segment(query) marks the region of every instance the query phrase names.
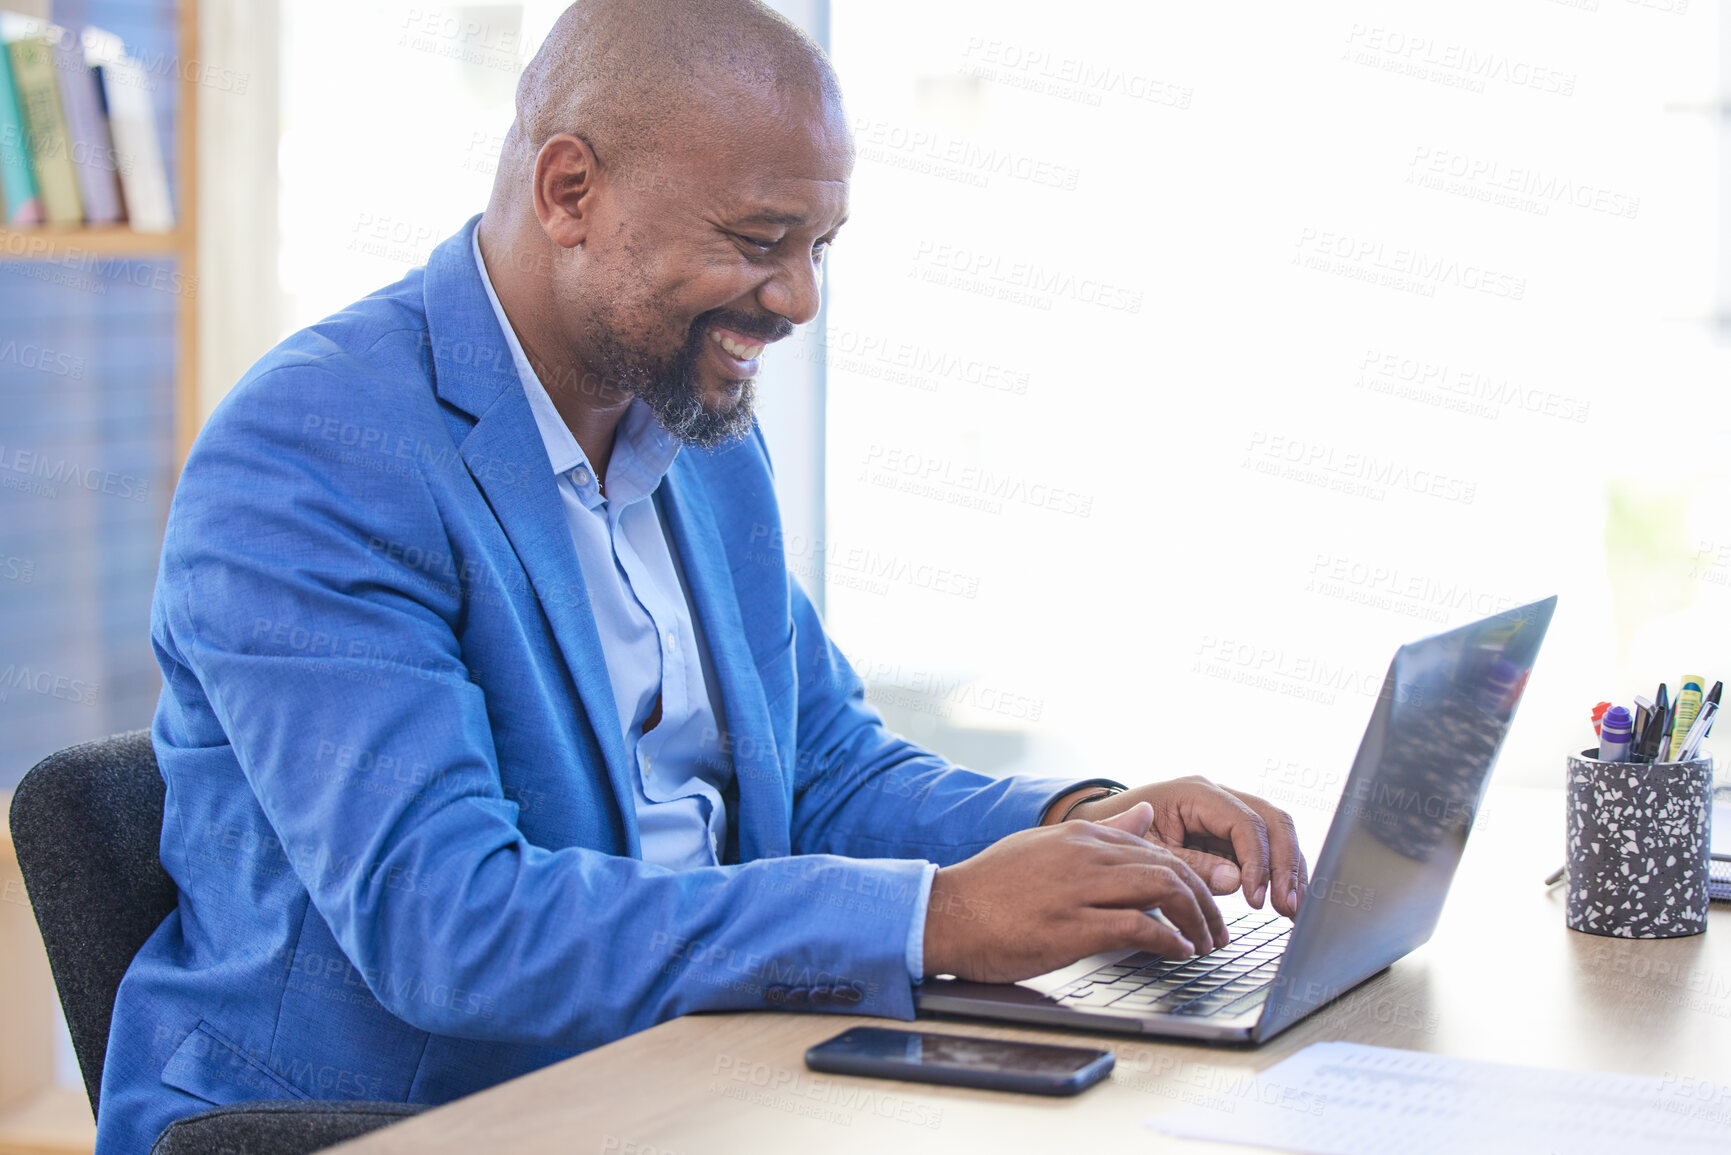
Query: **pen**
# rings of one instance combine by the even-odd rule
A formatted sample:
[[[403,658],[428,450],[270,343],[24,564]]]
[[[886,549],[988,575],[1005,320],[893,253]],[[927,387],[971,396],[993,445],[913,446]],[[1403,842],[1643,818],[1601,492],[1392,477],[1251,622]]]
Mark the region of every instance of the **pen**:
[[[1667,688],[1662,682],[1654,698],[1653,716],[1643,736],[1640,760],[1646,762],[1658,761],[1662,736],[1668,728],[1669,713]]]
[[[1553,887],[1566,878],[1567,872],[1566,865],[1558,868],[1550,875],[1546,878],[1545,883],[1547,888]]]
[[[1689,761],[1694,759],[1701,743],[1710,729],[1718,708],[1717,703],[1707,702],[1702,707],[1684,740],[1677,761]]]

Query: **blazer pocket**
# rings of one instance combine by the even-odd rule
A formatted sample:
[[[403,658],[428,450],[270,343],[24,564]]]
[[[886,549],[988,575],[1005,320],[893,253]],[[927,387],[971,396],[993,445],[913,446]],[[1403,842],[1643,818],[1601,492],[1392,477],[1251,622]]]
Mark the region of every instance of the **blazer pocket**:
[[[764,692],[766,704],[772,708],[795,687],[797,675],[794,640],[791,631],[786,641],[763,659],[756,662],[757,673]]]
[[[261,1052],[250,1052],[202,1019],[176,1049],[163,1069],[160,1079],[164,1084],[217,1105],[221,1105],[253,1099],[310,1099],[308,1095],[265,1063]]]

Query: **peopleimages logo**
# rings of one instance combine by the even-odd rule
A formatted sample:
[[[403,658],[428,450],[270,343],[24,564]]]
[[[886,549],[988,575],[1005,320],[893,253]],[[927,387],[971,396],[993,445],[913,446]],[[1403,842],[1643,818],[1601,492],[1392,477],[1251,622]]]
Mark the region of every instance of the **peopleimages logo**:
[[[1552,95],[1572,96],[1577,75],[1540,65],[1504,53],[1374,25],[1353,24],[1349,33],[1344,58],[1354,63],[1482,93],[1488,83],[1499,83]]]
[[[1471,189],[1484,194],[1507,194],[1507,199],[1494,202],[1548,216],[1552,204],[1564,204],[1614,217],[1633,219],[1639,214],[1640,197],[1545,171],[1529,165],[1512,165],[1491,157],[1479,156],[1418,144],[1409,165],[1408,181],[1425,187],[1471,195]]]
[[[1380,240],[1305,226],[1298,239],[1293,263],[1394,287],[1414,289],[1433,296],[1438,286],[1457,288],[1514,301],[1524,299],[1527,279],[1458,259],[1433,255],[1413,248],[1390,245]]]
[[[1048,310],[1054,300],[1065,299],[1114,311],[1140,313],[1143,302],[1142,292],[1061,269],[1054,269],[1026,261],[1006,259],[999,254],[922,239],[916,243],[913,264],[923,267],[921,280],[975,292]]]
[[[148,481],[95,466],[83,466],[65,459],[52,459],[45,454],[0,444],[0,487],[21,490],[52,498],[59,495],[61,487],[66,486],[142,502],[149,495]]]
[[[1389,490],[1402,490],[1447,501],[1471,505],[1476,497],[1476,482],[1361,452],[1343,451],[1331,445],[1257,430],[1252,434],[1243,466],[1259,473],[1299,481],[1381,501]]]
[[[87,706],[95,706],[99,686],[86,680],[14,664],[0,669],[0,702],[6,701],[12,691],[19,690]]]
[[[985,188],[993,177],[1003,177],[1067,191],[1075,190],[1081,173],[1077,168],[1056,163],[1047,157],[921,128],[857,116],[853,124],[855,139],[865,160]]]
[[[1053,52],[1045,47],[1029,47],[1014,42],[972,36],[965,47],[963,73],[982,79],[1097,107],[1107,95],[1184,110],[1190,107],[1194,93],[1192,88],[1160,79],[1146,72]]]

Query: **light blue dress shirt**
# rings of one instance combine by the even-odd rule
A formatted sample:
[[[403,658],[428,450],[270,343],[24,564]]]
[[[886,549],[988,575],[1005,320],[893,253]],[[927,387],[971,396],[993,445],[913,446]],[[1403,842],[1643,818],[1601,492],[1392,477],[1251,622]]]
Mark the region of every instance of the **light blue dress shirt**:
[[[626,747],[638,771],[633,783],[643,860],[676,869],[718,865],[728,826],[722,793],[732,776],[719,687],[705,640],[696,628],[688,590],[653,495],[680,450],[678,440],[664,430],[644,401],[633,400],[618,428],[606,478],[606,496],[584,453],[533,370],[495,292],[480,251],[477,228],[472,246],[482,282],[507,342],[553,470],[604,653]],[[936,864],[927,864],[907,943],[908,974],[917,983],[923,976],[923,932]],[[642,731],[660,693],[661,717],[649,734]]]

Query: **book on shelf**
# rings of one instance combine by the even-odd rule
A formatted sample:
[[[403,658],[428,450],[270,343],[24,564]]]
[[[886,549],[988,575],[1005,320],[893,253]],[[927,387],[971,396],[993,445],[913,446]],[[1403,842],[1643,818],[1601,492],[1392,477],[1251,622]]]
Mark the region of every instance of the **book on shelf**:
[[[86,62],[82,36],[71,29],[62,29],[52,43],[62,105],[66,119],[69,148],[79,183],[85,222],[92,224],[111,224],[121,220],[122,210],[114,154],[95,75]]]
[[[10,54],[0,45],[0,224],[19,226],[39,224],[43,219],[42,208],[29,155],[22,113],[17,101],[11,74]]]
[[[159,142],[155,111],[150,95],[149,78],[137,60],[125,55],[119,37],[92,27],[85,29],[83,38],[87,62],[96,68],[123,193],[126,220],[136,232],[172,232],[175,223],[164,154]]]
[[[7,41],[17,98],[22,110],[30,157],[48,223],[59,225],[77,225],[83,221],[83,206],[69,146],[66,121],[60,97],[52,45],[45,35],[26,35]]]
[[[165,155],[160,144],[150,76],[115,35],[91,26],[76,30],[11,12],[0,12],[0,187],[0,223],[17,227],[45,223],[65,226],[127,224],[136,232],[171,233],[175,226]]]

